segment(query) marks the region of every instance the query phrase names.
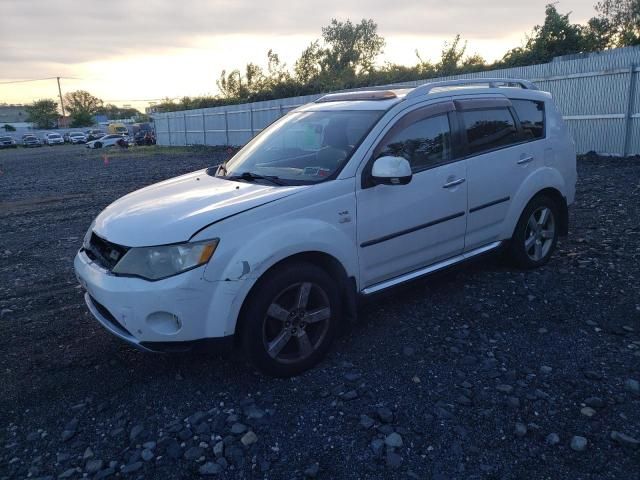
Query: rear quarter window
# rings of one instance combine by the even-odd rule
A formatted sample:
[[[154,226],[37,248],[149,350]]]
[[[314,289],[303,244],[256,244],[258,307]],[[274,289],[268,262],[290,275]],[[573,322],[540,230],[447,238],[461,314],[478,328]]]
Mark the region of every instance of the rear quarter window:
[[[520,121],[523,132],[524,140],[530,140],[545,138],[545,115],[544,102],[540,101],[517,99],[511,99],[512,104]]]

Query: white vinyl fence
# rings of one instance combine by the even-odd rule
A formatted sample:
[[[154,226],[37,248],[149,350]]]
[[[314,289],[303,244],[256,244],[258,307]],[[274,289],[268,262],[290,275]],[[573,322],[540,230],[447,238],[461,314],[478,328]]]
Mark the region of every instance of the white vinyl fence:
[[[627,47],[591,54],[581,54],[555,58],[551,63],[483,72],[472,74],[394,84],[393,87],[410,87],[433,81],[461,78],[506,77],[527,79],[532,81],[542,90],[551,92],[573,135],[578,153],[595,152],[616,155],[640,154],[640,47]],[[243,145],[268,125],[281,116],[301,105],[314,101],[323,94],[311,95],[220,107],[157,114],[153,114],[158,144],[163,145]]]

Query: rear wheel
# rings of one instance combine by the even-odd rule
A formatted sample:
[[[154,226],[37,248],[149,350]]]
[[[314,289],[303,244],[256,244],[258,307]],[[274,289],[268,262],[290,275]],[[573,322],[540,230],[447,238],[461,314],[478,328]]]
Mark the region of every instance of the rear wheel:
[[[535,268],[548,262],[556,246],[558,237],[559,219],[558,207],[552,199],[543,195],[536,197],[527,205],[520,218],[510,244],[510,254],[515,263],[522,268]]]
[[[339,294],[336,284],[324,270],[312,264],[306,263],[296,263],[282,266],[271,272],[267,273],[252,292],[243,311],[241,332],[244,349],[251,363],[259,370],[269,375],[283,377],[296,375],[312,367],[319,362],[328,350],[334,336],[340,308]]]
[[[103,146],[101,142],[97,142],[94,144],[94,148],[102,148],[102,146]]]

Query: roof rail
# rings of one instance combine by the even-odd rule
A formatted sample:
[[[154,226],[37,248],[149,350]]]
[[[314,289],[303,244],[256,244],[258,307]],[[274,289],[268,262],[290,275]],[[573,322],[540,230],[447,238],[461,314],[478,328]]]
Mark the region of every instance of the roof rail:
[[[327,94],[315,100],[315,103],[321,103],[343,101],[372,100],[387,100],[397,98],[396,92],[386,89],[384,90],[367,90],[351,91],[329,94]]]
[[[503,78],[472,78],[468,79],[463,79],[439,81],[426,83],[411,90],[406,96],[406,99],[429,94],[434,89],[439,88],[472,85],[487,85],[491,88],[506,87],[516,86],[523,89],[539,90],[533,83],[523,79]]]

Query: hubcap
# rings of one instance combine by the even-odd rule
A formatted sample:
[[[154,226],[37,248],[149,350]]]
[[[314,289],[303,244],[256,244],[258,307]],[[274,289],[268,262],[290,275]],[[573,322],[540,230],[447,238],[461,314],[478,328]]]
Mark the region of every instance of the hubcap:
[[[325,291],[317,284],[310,282],[303,282],[289,286],[274,298],[267,310],[263,323],[263,344],[270,357],[281,363],[294,363],[309,357],[320,345],[327,333],[331,314],[329,300]]]
[[[546,207],[540,207],[533,212],[528,221],[525,233],[524,247],[528,257],[534,261],[540,261],[548,254],[552,246],[555,236],[555,220],[552,211]]]

